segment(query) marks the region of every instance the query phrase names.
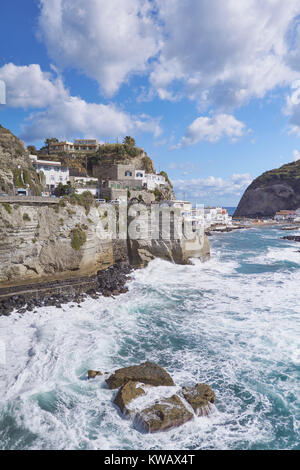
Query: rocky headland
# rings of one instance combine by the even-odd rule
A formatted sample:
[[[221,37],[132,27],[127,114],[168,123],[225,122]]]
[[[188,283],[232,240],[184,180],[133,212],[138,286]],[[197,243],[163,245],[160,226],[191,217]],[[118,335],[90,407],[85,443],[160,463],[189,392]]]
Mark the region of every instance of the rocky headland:
[[[300,208],[300,159],[299,161],[284,165],[280,168],[265,172],[259,177],[252,182],[245,192],[234,214],[235,218],[243,217],[250,218],[264,218],[273,217],[275,213],[281,210],[294,210]]]

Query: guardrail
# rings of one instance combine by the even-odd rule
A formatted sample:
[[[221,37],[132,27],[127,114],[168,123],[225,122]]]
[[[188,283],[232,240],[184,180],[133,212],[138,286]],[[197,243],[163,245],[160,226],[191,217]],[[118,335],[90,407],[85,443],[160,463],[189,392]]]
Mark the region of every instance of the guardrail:
[[[36,196],[0,196],[0,204],[3,203],[21,203],[26,204],[26,203],[49,204],[58,204],[60,200],[59,198],[44,197]]]

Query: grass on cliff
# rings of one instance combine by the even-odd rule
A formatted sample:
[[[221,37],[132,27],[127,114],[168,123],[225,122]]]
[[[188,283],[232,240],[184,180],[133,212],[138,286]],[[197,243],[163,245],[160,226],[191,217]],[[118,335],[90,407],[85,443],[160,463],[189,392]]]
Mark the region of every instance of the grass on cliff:
[[[87,191],[86,191],[81,194],[72,194],[69,196],[65,196],[63,200],[68,201],[70,204],[75,205],[81,206],[85,208],[86,214],[87,215],[89,214],[91,207],[95,206],[95,201],[94,197],[91,192]]]
[[[6,211],[10,214],[12,213],[12,209],[9,203],[4,202],[3,204],[2,202],[2,204]]]
[[[71,245],[74,250],[79,251],[84,244],[86,243],[87,237],[85,231],[81,227],[77,227],[71,230]]]

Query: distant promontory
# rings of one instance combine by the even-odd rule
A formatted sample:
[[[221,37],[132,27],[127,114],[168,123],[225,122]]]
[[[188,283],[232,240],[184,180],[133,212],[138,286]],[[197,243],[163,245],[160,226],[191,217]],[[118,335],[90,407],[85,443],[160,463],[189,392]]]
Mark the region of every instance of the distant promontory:
[[[234,217],[262,218],[273,217],[275,213],[281,210],[294,210],[300,208],[300,160],[297,161],[264,173],[252,182],[245,192],[235,212]]]

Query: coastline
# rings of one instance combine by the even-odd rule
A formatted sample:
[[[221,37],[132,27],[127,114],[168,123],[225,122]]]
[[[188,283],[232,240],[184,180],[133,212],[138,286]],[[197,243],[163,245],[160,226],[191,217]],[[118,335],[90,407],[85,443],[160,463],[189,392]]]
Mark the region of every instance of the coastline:
[[[32,311],[36,308],[47,306],[52,306],[60,308],[62,304],[73,302],[79,306],[89,296],[94,299],[98,299],[100,296],[109,297],[114,297],[128,292],[126,285],[130,280],[129,274],[134,270],[129,264],[116,264],[100,272],[96,275],[88,277],[72,278],[50,282],[46,282],[29,284],[0,288],[0,316],[7,316],[16,311],[21,314],[27,311]]]

